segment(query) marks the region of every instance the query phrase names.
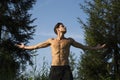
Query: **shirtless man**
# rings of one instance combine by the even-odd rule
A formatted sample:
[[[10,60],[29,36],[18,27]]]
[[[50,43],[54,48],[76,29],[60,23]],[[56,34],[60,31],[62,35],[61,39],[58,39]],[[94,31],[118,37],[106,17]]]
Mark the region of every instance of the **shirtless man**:
[[[32,46],[26,46],[23,44],[17,45],[19,48],[31,50],[35,49],[44,48],[50,46],[52,51],[52,62],[50,72],[49,79],[52,80],[73,80],[73,77],[72,72],[69,66],[69,61],[68,59],[70,51],[70,46],[74,46],[74,47],[82,49],[95,50],[101,49],[105,47],[105,44],[101,45],[101,46],[99,45],[95,47],[85,46],[80,43],[76,42],[74,39],[70,38],[65,38],[64,35],[67,31],[65,25],[64,27],[63,23],[58,23],[55,25],[54,32],[56,33],[57,37],[55,38],[48,39],[47,41],[40,43],[37,44]]]

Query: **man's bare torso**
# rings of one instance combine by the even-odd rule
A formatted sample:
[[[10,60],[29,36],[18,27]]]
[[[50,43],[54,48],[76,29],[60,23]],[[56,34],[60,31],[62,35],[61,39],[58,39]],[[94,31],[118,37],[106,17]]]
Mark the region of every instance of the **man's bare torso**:
[[[15,45],[18,46],[20,48],[30,50],[36,49],[43,48],[50,46],[51,46],[52,54],[52,66],[60,66],[69,65],[69,61],[68,58],[70,51],[70,46],[72,45],[73,47],[80,48],[84,50],[86,49],[89,50],[96,50],[101,49],[105,47],[105,44],[101,46],[99,45],[95,47],[87,46],[85,46],[80,43],[75,41],[74,39],[70,38],[65,38],[64,35],[67,31],[65,26],[61,23],[57,23],[54,29],[54,30],[57,36],[56,38],[48,39],[47,41],[40,43],[39,43],[35,45],[29,46],[25,46],[23,43],[19,45],[20,44]]]
[[[68,37],[68,39],[65,38],[61,40],[55,39],[53,39],[49,40],[51,45],[50,44],[52,51],[52,66],[59,66],[68,65],[69,63],[69,62],[68,58],[70,49],[71,41]]]

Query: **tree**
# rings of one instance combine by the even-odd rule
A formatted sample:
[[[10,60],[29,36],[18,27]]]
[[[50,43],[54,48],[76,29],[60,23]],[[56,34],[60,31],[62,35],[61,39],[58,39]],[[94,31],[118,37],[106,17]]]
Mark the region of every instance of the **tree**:
[[[77,67],[76,63],[77,65],[76,60],[76,58],[75,53],[71,52],[70,51],[69,58],[69,64],[71,68],[73,76],[73,79],[76,80],[77,78],[76,65]]]
[[[31,14],[28,13],[28,11],[32,8],[36,1],[34,0],[3,0],[5,1],[0,1],[0,80],[13,80],[18,77],[19,74],[22,69],[25,69],[26,64],[28,61],[31,65],[32,63],[30,55],[32,52],[30,51],[19,49],[13,45],[18,42],[21,42],[27,44],[32,37],[33,34],[35,30],[35,26],[33,26],[31,25],[35,19],[31,19]]]
[[[98,43],[102,44],[105,43],[107,48],[105,50],[95,51],[85,51],[86,54],[83,55],[80,64],[79,71],[78,71],[81,75],[82,80],[120,80],[120,44],[120,10],[119,12],[120,6],[120,0],[92,0],[94,1],[89,0],[85,0],[85,4],[87,5],[81,5],[81,7],[88,15],[89,16],[86,23],[85,23],[80,19],[78,18],[80,22],[85,30],[85,36],[86,44],[91,45],[95,45]]]

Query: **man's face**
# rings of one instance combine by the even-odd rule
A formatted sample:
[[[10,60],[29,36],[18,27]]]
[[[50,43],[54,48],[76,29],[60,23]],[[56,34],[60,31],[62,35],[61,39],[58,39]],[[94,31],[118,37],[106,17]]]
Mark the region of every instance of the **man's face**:
[[[60,25],[58,29],[58,31],[65,33],[66,33],[66,27],[63,26],[65,25]]]

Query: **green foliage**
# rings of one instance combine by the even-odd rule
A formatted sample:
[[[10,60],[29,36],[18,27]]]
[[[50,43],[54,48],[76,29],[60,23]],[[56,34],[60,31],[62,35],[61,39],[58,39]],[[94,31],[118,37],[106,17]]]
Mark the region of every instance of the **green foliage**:
[[[43,63],[42,67],[38,68],[40,69],[36,69],[37,67],[36,60],[34,60],[34,65],[32,65],[32,69],[29,69],[31,70],[24,73],[24,74],[20,76],[18,80],[49,80],[49,77],[50,67],[45,59],[45,57],[44,56],[43,61],[42,65]],[[76,70],[75,70],[77,65],[76,64],[76,58],[74,54],[74,53],[71,52],[69,60],[70,60],[70,64],[73,74],[74,80],[77,80],[77,77],[76,72],[77,74]],[[37,57],[35,56],[32,58],[34,59]]]
[[[79,79],[84,80],[105,80],[102,78],[106,78],[109,77],[108,74],[108,70],[106,68],[107,65],[106,64],[104,61],[105,60],[100,59],[102,58],[102,55],[100,53],[94,52],[90,52],[88,53],[87,51],[87,54],[83,54],[80,59],[77,67],[78,73],[79,77],[78,75]]]
[[[0,80],[15,80],[16,78],[17,75],[18,77],[20,70],[26,69],[25,68],[26,64],[28,61],[31,65],[32,64],[31,57],[30,53],[32,53],[31,51],[21,50],[23,49],[18,49],[15,45],[15,44],[20,42],[25,43],[27,44],[29,41],[29,39],[32,39],[32,34],[33,36],[35,26],[30,25],[32,24],[35,19],[30,19],[31,15],[31,14],[28,13],[28,10],[30,10],[35,2],[35,0],[3,0],[5,1],[0,1],[0,66]]]
[[[49,67],[47,62],[45,61],[45,57],[43,58],[44,62],[43,60],[43,65],[41,71],[39,72],[38,73],[36,77],[36,80],[49,80],[49,73],[50,67]]]
[[[69,63],[71,67],[71,70],[74,71],[76,67],[76,58],[75,53],[73,53],[71,52],[69,56]]]
[[[44,56],[43,61],[42,65],[43,63],[42,67],[40,67],[37,71],[36,67],[37,69],[37,64],[32,65],[32,69],[29,69],[31,70],[24,73],[24,74],[20,76],[18,80],[49,80],[49,71],[50,69],[48,64],[46,60],[45,61],[45,57]],[[34,56],[34,58],[35,58],[35,57]],[[35,63],[36,63],[36,62],[35,61]]]
[[[77,65],[77,58],[76,60],[77,56],[76,58],[75,53],[71,52],[69,56],[69,64],[71,68],[73,76],[73,79],[76,80],[78,75],[77,74],[76,70],[78,69],[76,69]]]
[[[106,45],[106,49],[101,50],[97,51],[85,51],[86,54],[83,55],[82,60],[80,63],[79,72],[81,74],[82,80],[118,80],[120,79],[119,74],[120,76],[120,63],[119,65],[120,59],[120,9],[120,1],[118,0],[92,0],[94,1],[89,0],[85,0],[85,5],[81,5],[81,7],[88,15],[87,21],[85,24],[82,20],[78,18],[80,22],[85,30],[85,36],[86,44],[90,45],[91,46],[97,45],[98,43],[102,44],[105,43]],[[97,60],[97,64],[96,62]]]

